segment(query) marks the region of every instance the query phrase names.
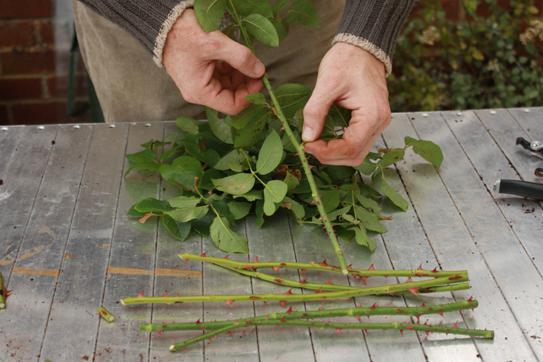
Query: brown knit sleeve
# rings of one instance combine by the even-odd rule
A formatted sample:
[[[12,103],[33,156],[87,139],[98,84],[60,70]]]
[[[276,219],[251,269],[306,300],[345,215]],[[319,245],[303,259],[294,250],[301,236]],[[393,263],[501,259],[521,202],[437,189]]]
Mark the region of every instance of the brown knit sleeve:
[[[368,51],[384,63],[388,75],[392,70],[392,64],[391,60],[396,40],[399,33],[405,20],[412,9],[415,0],[347,0],[343,16],[342,22],[337,35],[334,39],[334,43],[341,42],[345,42],[359,47]]]
[[[195,0],[89,0],[78,0],[80,1],[93,9],[101,15],[125,29],[139,40],[153,55],[153,59],[158,66],[162,66],[162,55],[167,36],[176,21],[186,8],[190,8]]]

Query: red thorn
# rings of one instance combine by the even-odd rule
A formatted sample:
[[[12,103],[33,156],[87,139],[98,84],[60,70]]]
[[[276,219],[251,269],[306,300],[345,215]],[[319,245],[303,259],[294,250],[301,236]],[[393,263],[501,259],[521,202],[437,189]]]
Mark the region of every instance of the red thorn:
[[[355,316],[355,319],[359,322],[361,322],[361,317],[359,316]]]
[[[459,328],[459,324],[460,323],[456,322],[455,323],[454,322],[452,326],[454,327],[452,328]]]
[[[286,306],[286,301],[280,301],[279,303],[282,308],[285,308]]]
[[[434,267],[432,270],[433,273],[437,273],[438,272],[437,267]]]
[[[275,272],[279,272],[280,271],[280,267],[275,266],[272,268]]]
[[[423,302],[421,305],[421,307],[425,307],[427,305]]]
[[[280,267],[286,267],[286,263],[282,262],[280,263]]]
[[[335,330],[336,335],[337,334],[338,334],[342,333],[342,329],[338,328]]]
[[[255,256],[254,261],[254,262],[259,263],[260,261],[260,260],[259,256]]]
[[[139,297],[144,297],[145,294],[143,290],[142,290],[138,292],[137,295]]]
[[[198,318],[195,322],[195,324],[201,324],[200,318],[199,320]]]
[[[233,336],[233,331],[229,331],[225,334],[228,334],[226,335],[230,337]]]
[[[368,270],[375,270],[376,268],[374,264],[372,262],[368,268]]]
[[[228,260],[229,259],[229,255],[225,255],[223,258],[223,259],[227,259]]]
[[[377,308],[377,304],[375,303],[371,305],[370,309],[371,309],[373,310]]]
[[[417,289],[419,288],[410,288],[409,291],[411,294],[416,295],[417,295],[419,290]]]
[[[325,283],[329,285],[333,284],[332,280],[330,279],[326,280]]]
[[[254,301],[256,300],[260,300],[261,298],[262,297],[254,296],[250,296],[249,299]]]
[[[412,330],[411,331],[415,328],[411,325],[410,325],[406,326],[407,331],[408,330]]]
[[[401,335],[402,335],[403,337],[404,333],[403,329],[401,329],[399,330]]]
[[[474,296],[470,296],[467,300],[468,302],[472,302],[474,298],[472,297]]]
[[[319,265],[324,267],[329,266],[326,260],[324,260],[320,262]]]
[[[207,255],[205,251],[204,251],[200,253],[200,256],[203,257],[207,257]]]
[[[286,311],[287,314],[291,314],[293,312],[293,308],[291,307],[289,307]]]
[[[157,334],[157,336],[161,337],[163,335],[163,331],[158,331]]]
[[[360,277],[361,282],[366,285],[367,285],[368,277]]]
[[[288,295],[293,295],[292,289],[289,289],[283,294]]]
[[[233,305],[233,301],[229,299],[227,301],[226,299],[226,304],[229,306]]]
[[[283,282],[283,279],[279,278],[275,278],[274,281],[275,282],[279,284],[283,284],[284,280]]]
[[[301,284],[305,284],[308,283],[307,279],[303,278],[305,279],[301,279],[300,282]]]
[[[324,292],[323,291],[322,289],[317,289],[319,290],[315,290],[315,294],[319,294]]]

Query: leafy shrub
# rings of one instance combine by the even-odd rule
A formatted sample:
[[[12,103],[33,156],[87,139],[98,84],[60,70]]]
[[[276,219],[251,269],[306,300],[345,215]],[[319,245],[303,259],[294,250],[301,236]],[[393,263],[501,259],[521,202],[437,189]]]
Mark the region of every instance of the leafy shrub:
[[[526,106],[543,105],[543,21],[538,16],[539,11],[532,0],[512,0],[505,6],[499,0],[462,0],[459,19],[448,19],[442,3],[438,0],[426,0],[420,2],[399,40],[394,58],[395,66],[394,75],[390,77],[391,104],[394,111],[484,108]]]

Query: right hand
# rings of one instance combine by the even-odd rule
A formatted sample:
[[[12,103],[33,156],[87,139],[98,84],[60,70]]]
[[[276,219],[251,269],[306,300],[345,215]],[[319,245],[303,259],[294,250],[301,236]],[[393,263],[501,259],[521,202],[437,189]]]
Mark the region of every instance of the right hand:
[[[228,115],[236,115],[250,105],[244,98],[249,94],[259,92],[262,87],[262,82],[260,78],[265,74],[265,66],[248,48],[232,40],[222,33],[218,31],[207,33],[202,30],[192,9],[186,9],[178,19],[168,34],[163,54],[163,63],[166,70],[175,83],[184,99],[188,102],[207,106]]]

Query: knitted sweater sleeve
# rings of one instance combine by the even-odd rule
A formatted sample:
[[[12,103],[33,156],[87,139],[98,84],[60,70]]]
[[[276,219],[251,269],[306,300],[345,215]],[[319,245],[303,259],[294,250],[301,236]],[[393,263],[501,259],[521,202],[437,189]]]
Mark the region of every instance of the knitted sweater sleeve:
[[[384,63],[387,74],[390,74],[392,70],[392,56],[396,40],[403,24],[413,7],[415,0],[347,0],[341,24],[338,33],[334,39],[334,43],[343,42],[357,46],[364,49],[372,54],[379,60]]]

